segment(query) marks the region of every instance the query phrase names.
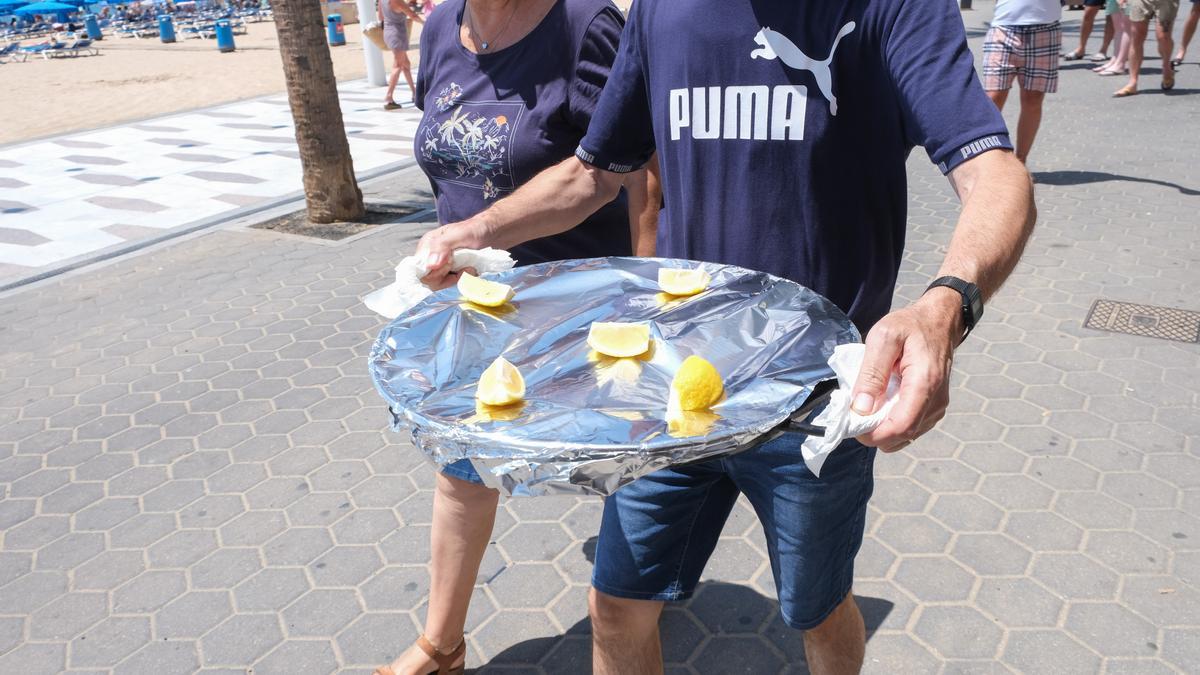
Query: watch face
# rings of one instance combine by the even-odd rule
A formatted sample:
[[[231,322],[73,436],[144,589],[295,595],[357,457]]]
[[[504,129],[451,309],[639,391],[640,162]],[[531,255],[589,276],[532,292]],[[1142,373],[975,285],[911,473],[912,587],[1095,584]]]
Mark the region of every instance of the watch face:
[[[984,309],[981,294],[978,288],[973,284],[969,285],[970,304],[970,308],[974,322],[978,322],[982,318]]]

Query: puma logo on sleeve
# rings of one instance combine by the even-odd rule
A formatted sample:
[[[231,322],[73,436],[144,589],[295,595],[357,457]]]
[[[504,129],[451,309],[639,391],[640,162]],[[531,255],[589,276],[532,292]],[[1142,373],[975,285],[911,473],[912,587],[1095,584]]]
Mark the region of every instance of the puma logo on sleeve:
[[[837,116],[837,100],[832,91],[832,82],[830,66],[838,45],[842,38],[852,32],[857,25],[852,21],[844,25],[838,32],[828,55],[822,62],[806,55],[786,36],[767,27],[762,28],[755,36],[754,40],[760,47],[751,51],[750,58],[778,59],[790,68],[809,71],[814,77],[821,92],[829,102],[830,115]]]

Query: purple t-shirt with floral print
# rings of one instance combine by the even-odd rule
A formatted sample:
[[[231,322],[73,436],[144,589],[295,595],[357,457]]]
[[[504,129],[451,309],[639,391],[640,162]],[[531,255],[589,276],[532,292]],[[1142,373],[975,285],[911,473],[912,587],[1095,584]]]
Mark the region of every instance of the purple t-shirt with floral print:
[[[538,26],[516,44],[491,53],[475,54],[463,47],[459,38],[465,0],[449,0],[435,8],[422,32],[415,100],[424,115],[415,137],[415,157],[432,184],[440,223],[461,221],[492,205],[543,170],[571,156],[586,131],[615,57],[623,23],[622,14],[607,0],[559,0]],[[626,198],[623,193],[571,231],[516,246],[511,252],[521,265],[570,258],[631,254]]]

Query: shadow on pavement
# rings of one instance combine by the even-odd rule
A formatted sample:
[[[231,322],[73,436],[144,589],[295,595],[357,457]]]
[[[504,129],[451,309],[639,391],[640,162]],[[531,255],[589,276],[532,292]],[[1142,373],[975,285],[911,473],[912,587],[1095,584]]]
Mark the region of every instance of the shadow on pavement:
[[[668,671],[688,661],[699,673],[776,673],[787,667],[787,673],[808,673],[803,651],[802,632],[789,627],[780,619],[778,603],[749,586],[713,581],[701,582],[690,600],[668,605],[660,621],[663,657]],[[564,635],[532,639],[512,645],[474,673],[508,672],[515,666],[522,672],[535,672],[539,669],[550,674],[574,674],[591,672],[590,621],[584,619],[571,626]],[[864,618],[868,641],[894,608],[894,604],[886,599],[855,596]],[[586,557],[594,562],[596,536],[584,543]]]
[[[1088,171],[1053,171],[1049,172],[1035,172],[1033,176],[1036,183],[1045,185],[1068,186],[1082,185],[1110,181],[1119,181],[1152,184],[1175,189],[1184,195],[1195,196],[1200,195],[1200,191],[1166,181],[1100,172]]]

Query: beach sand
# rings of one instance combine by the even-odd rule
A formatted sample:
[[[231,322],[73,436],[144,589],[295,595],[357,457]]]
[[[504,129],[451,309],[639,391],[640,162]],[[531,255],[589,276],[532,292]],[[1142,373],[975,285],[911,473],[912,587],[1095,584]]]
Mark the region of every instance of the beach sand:
[[[220,54],[214,40],[182,39],[172,44],[162,44],[157,37],[142,39],[108,36],[97,44],[99,56],[44,60],[38,56],[22,63],[0,64],[0,79],[6,92],[0,99],[0,145],[107,126],[282,92],[285,86],[274,22],[248,23],[248,34],[235,36],[236,52]],[[359,24],[345,25],[346,45],[331,48],[336,76],[341,82],[366,77]],[[412,29],[410,58],[416,66],[421,25]],[[385,69],[390,72],[392,55],[384,53]],[[618,6],[627,10],[631,0],[615,0]],[[378,88],[381,105],[384,89]]]
[[[158,38],[139,39],[108,36],[96,45],[101,51],[99,56],[53,59],[31,58],[28,62],[0,64],[0,77],[6,94],[0,97],[0,143],[11,143],[108,125],[282,92],[285,86],[274,22],[248,23],[248,34],[235,36],[236,52],[220,53],[214,40],[184,39],[172,44],[162,44]],[[331,48],[337,79],[344,81],[366,77],[358,24],[344,26],[348,45]],[[385,53],[385,67],[390,69],[391,57]],[[417,54],[415,48],[410,54],[415,62]],[[384,90],[379,88],[381,105]]]

